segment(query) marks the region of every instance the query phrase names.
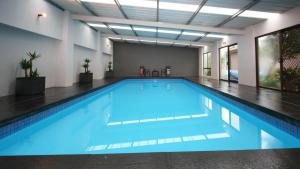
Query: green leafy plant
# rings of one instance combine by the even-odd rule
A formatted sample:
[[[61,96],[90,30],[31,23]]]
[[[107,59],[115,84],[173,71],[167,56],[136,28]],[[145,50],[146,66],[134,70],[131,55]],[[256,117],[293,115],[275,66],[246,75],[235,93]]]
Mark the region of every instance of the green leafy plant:
[[[89,68],[90,59],[87,58],[84,60],[84,64],[82,65],[85,71],[85,73],[90,73]]]
[[[284,78],[283,83],[283,87],[286,89],[297,91],[299,91],[300,89],[300,68],[298,67],[294,68],[284,68],[282,74],[283,80]]]
[[[37,67],[33,72],[33,61],[40,57],[40,56],[37,52],[33,51],[35,52],[27,52],[26,54],[29,58],[28,60],[24,58],[21,60],[20,65],[22,69],[23,69],[25,73],[25,77],[38,77],[39,75],[37,69]],[[28,72],[28,68],[29,70],[29,75]]]
[[[30,68],[30,64],[28,60],[27,62],[27,59],[22,59],[20,63],[21,68],[23,69],[25,73],[25,77],[28,77],[28,69]]]
[[[34,73],[33,75],[34,71],[33,73],[33,61],[40,57],[40,56],[37,52],[33,51],[35,52],[28,52],[26,53],[29,57],[30,69],[29,67],[30,71],[30,77],[33,77]]]
[[[112,62],[109,62],[108,65],[108,71],[111,72],[112,70]]]

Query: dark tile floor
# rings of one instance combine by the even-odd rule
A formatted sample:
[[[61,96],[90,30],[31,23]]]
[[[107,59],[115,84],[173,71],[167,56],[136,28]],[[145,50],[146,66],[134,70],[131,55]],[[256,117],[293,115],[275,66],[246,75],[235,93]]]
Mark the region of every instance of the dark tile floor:
[[[157,169],[163,168],[170,169],[227,168],[233,169],[238,168],[275,168],[300,168],[300,149],[283,149],[279,150],[262,150],[240,151],[202,152],[170,153],[156,153],[134,154],[106,155],[84,155],[62,156],[40,156],[6,157],[0,157],[0,168],[15,169],[60,169],[95,168],[114,169],[121,168],[136,169],[134,168]],[[196,83],[199,83],[216,91],[221,94],[246,103],[259,108],[263,108],[269,111],[289,117],[297,121],[300,120],[300,96],[293,93],[283,93],[276,91],[265,89],[259,89],[252,87],[234,84],[229,84],[226,82],[202,78],[186,78]],[[86,93],[120,80],[120,78],[106,80],[97,80],[91,85],[75,85],[71,87],[61,88],[47,88],[44,96],[38,96],[22,97],[8,96],[0,98],[0,124],[4,124],[18,118],[22,118],[30,113],[34,113]]]
[[[286,92],[281,92],[274,90],[252,87],[244,85],[239,85],[235,83],[229,83],[224,81],[220,81],[212,79],[202,78],[186,78],[196,83],[201,84],[221,94],[256,108],[269,113],[275,116],[282,118],[288,118],[289,121],[293,120],[298,122],[298,126],[300,126],[300,95],[296,93]]]
[[[100,80],[96,80],[91,84],[83,85],[75,84],[70,87],[58,87],[50,88],[46,89],[44,95],[27,96],[16,96],[12,95],[10,96],[0,97],[0,125],[17,118],[21,118],[27,115],[31,112],[37,112],[41,110],[66,101],[67,100],[77,97],[85,93],[93,91],[106,86],[110,84],[119,80],[119,78],[112,79]]]
[[[0,157],[0,168],[3,169],[300,169],[300,161],[298,160],[300,156],[300,149],[291,149],[289,150],[261,150],[257,151],[253,150],[249,151],[226,151],[204,152],[194,152],[172,153],[152,153],[130,154],[100,155],[79,155],[57,156],[36,156],[14,157]]]

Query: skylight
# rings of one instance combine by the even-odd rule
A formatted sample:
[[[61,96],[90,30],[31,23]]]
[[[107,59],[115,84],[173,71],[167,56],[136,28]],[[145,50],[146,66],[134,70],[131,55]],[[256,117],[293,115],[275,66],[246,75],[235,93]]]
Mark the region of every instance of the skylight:
[[[198,7],[198,5],[188,4],[183,3],[165,2],[161,2],[160,0],[159,4],[159,8],[161,9],[178,11],[191,12],[195,12]],[[144,8],[157,8],[157,1],[147,0],[119,0],[119,3],[123,6],[143,7]],[[218,14],[221,15],[233,15],[239,11],[239,9],[230,8],[226,8],[209,6],[203,6],[203,7],[200,11],[200,13]],[[275,13],[256,11],[247,10],[241,14],[242,17],[259,18],[266,19],[274,16],[279,14]],[[114,0],[80,0],[84,2],[98,3],[115,5],[115,4]]]
[[[193,36],[204,36],[204,34],[203,33],[191,32],[184,31],[182,34],[182,35]]]
[[[130,26],[126,26],[114,25],[109,25],[110,28],[124,30],[131,30],[131,27]]]
[[[89,26],[101,28],[107,28],[107,26],[103,24],[100,24],[88,23]]]
[[[159,29],[158,32],[161,33],[174,34],[180,34],[180,31],[172,30]]]
[[[137,31],[150,32],[156,32],[156,29],[152,28],[146,28],[138,27],[134,27],[134,30]]]
[[[227,38],[227,36],[225,35],[211,34],[206,35],[207,37],[218,38]]]

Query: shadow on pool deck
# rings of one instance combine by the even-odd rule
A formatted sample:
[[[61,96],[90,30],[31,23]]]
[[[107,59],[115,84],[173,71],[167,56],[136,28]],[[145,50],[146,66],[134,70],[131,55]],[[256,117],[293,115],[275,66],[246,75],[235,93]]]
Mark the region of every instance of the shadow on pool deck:
[[[202,152],[172,153],[155,153],[111,155],[83,155],[61,156],[5,157],[0,157],[0,168],[14,169],[15,168],[27,169],[52,168],[58,169],[62,168],[66,169],[89,168],[102,168],[106,169],[127,168],[132,169],[136,168],[157,169],[163,168],[170,169],[218,168],[279,168],[300,168],[300,149],[283,149],[279,150],[262,150],[240,151]],[[264,107],[271,111],[277,112],[282,115],[286,116],[300,122],[300,95],[292,93],[283,93],[267,89],[259,89],[252,87],[224,82],[205,78],[187,77],[190,80],[208,87],[223,95],[260,107]],[[8,96],[0,98],[0,123],[4,124],[16,118],[22,118],[32,112],[37,112],[44,109],[61,103],[115,82],[124,78],[115,78],[107,80],[95,80],[93,85],[80,85],[76,84],[70,87],[63,87],[47,88],[44,96],[30,96],[24,97]]]

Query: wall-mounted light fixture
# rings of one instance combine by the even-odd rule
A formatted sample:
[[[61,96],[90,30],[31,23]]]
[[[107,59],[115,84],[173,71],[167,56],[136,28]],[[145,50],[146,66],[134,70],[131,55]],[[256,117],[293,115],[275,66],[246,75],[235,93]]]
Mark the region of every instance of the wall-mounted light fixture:
[[[39,12],[37,16],[38,18],[42,17],[46,18],[47,16],[47,14],[42,12],[40,14]]]

